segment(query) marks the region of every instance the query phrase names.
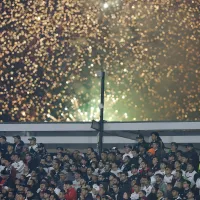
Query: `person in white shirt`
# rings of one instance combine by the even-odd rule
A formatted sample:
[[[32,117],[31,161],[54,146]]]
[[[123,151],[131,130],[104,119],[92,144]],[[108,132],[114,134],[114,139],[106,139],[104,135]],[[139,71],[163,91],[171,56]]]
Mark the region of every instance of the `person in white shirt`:
[[[25,165],[24,163],[20,158],[20,154],[15,153],[13,159],[14,157],[14,163],[12,163],[12,165],[16,170],[17,174],[16,172],[16,178],[20,178],[23,173]]]
[[[165,172],[166,164],[163,162],[161,162],[160,165],[160,170],[156,171],[154,175],[152,176],[151,177],[151,185],[154,185],[156,181],[156,176],[157,174],[161,174],[161,175],[165,176]]]
[[[165,172],[164,181],[167,185],[167,183],[172,183],[172,182],[174,178],[174,176],[170,173],[172,172],[171,168],[167,166]]]
[[[175,169],[172,171],[172,175],[175,176],[176,174],[177,169],[178,170],[181,170],[182,171],[182,175],[184,179],[185,177],[185,171],[181,169],[181,162],[177,160],[174,165]]]
[[[5,168],[4,163],[4,158],[2,156],[1,161],[0,169],[0,173],[1,175],[1,171]]]
[[[139,199],[139,195],[140,187],[138,184],[135,184],[134,187],[134,192],[132,193],[130,198],[132,199],[130,200],[138,200]]]
[[[115,174],[118,178],[119,177],[119,173],[122,172],[118,167],[117,163],[116,162],[112,162],[114,163],[111,163],[111,173]]]
[[[197,172],[194,170],[194,167],[192,163],[188,163],[187,165],[187,169],[185,175],[186,180],[190,181],[191,185],[190,184],[191,189],[195,184],[194,177]]]
[[[75,174],[75,180],[73,181],[73,185],[76,190],[81,187],[80,183],[81,179],[81,173],[78,171],[76,171]]]
[[[151,181],[151,179],[149,177],[145,176],[143,176],[144,186],[142,190],[144,190],[146,192],[146,196],[147,198],[149,194],[150,194],[153,187],[150,183]]]
[[[125,145],[124,148],[125,152],[123,156],[123,160],[124,160],[126,156],[130,156],[128,157],[133,158],[132,150],[132,146],[128,144],[129,145]]]

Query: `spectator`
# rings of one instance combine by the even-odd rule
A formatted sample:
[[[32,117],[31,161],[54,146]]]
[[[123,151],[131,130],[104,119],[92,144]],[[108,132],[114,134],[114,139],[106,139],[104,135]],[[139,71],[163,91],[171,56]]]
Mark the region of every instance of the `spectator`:
[[[51,192],[48,190],[44,190],[43,194],[44,193],[43,199],[45,200],[49,200],[51,195]]]
[[[90,191],[87,189],[89,188],[85,187],[81,189],[81,194],[79,200],[93,200],[92,194],[88,192]]]
[[[100,200],[106,198],[107,193],[106,192],[106,188],[102,186],[101,186],[98,193],[96,197],[97,200]]]
[[[113,152],[109,152],[108,155],[108,162],[110,162],[111,163],[116,161],[116,154]]]
[[[14,156],[14,163],[13,161],[12,165],[16,170],[16,178],[20,178],[23,173],[23,172],[25,165],[23,161],[21,159],[19,154],[17,153],[15,153]]]
[[[186,153],[182,153],[181,156],[181,161],[182,161],[181,165],[181,169],[184,171],[188,170],[187,169],[187,167],[188,161],[189,161]]]
[[[72,185],[73,185],[72,181],[65,181],[64,185],[65,195],[66,200],[77,200],[77,193],[75,189],[74,189]]]
[[[99,184],[98,179],[98,173],[94,171],[92,174],[92,176],[91,181],[88,182],[88,186],[89,184],[92,188],[94,184],[98,184],[97,185]]]
[[[175,175],[177,170],[181,170],[183,178],[184,176],[185,178],[185,171],[181,169],[181,162],[177,160],[176,159],[174,166],[175,169],[172,171],[172,175],[176,176]]]
[[[160,166],[158,160],[159,159],[155,156],[154,155],[152,162],[151,170],[150,170],[154,175],[156,171],[157,172],[159,169],[160,171]]]
[[[7,142],[7,138],[4,136],[0,136],[0,150],[3,156],[4,155],[5,155],[7,151],[7,147],[8,143]]]
[[[129,193],[125,192],[124,192],[123,196],[123,200],[131,200]]]
[[[142,190],[139,192],[139,200],[147,200],[146,193],[146,191]]]
[[[111,165],[111,171],[109,171],[117,176],[119,176],[119,173],[122,171],[118,168],[118,164],[116,162],[112,162]]]
[[[43,143],[39,143],[38,146],[38,153],[40,157],[40,158],[44,158],[46,156],[47,152],[47,151]]]
[[[146,193],[146,195],[144,196],[148,197],[149,196],[151,192],[153,187],[150,183],[151,183],[150,177],[146,176],[142,177],[144,178],[144,185],[143,189]]]
[[[164,192],[162,190],[158,190],[157,193],[157,200],[165,200],[164,196]]]
[[[112,191],[111,195],[113,198],[113,200],[119,200],[123,199],[123,194],[121,193],[120,192],[118,184],[114,184],[113,187],[113,193]]]
[[[7,199],[5,200],[15,200],[15,196],[13,191],[8,191]]]
[[[21,136],[17,135],[15,135],[14,137],[13,135],[14,141],[14,151],[17,153],[21,153],[23,149],[24,145],[24,143],[21,139]]]
[[[151,157],[155,156],[156,150],[154,148],[150,148],[147,152],[149,155],[149,157]]]
[[[38,145],[36,143],[36,138],[34,137],[32,137],[28,139],[30,141],[29,152],[34,155],[37,153],[38,153]]]
[[[142,145],[145,149],[146,150],[147,150],[149,146],[147,142],[146,144],[146,140],[145,142],[144,137],[142,134],[139,134],[136,138],[138,142],[134,147],[135,149],[139,150],[140,146]]]
[[[172,153],[176,155],[178,148],[178,144],[176,142],[172,142],[171,144],[171,148],[169,152],[171,154]]]
[[[131,168],[131,158],[128,156],[126,156],[123,160],[123,164],[120,169],[122,171],[129,171]]]
[[[29,200],[39,200],[39,199],[34,193],[32,190],[28,190],[26,193],[26,199]]]
[[[167,186],[167,195],[166,195],[168,199],[172,199],[173,197],[172,196],[172,192],[173,184],[172,183],[168,183]]]
[[[165,184],[170,183],[172,183],[174,180],[174,175],[173,177],[171,167],[167,166],[165,170],[165,174],[164,179]]]
[[[132,151],[132,146],[128,144],[124,146],[124,148],[125,152],[123,156],[123,160],[124,160],[126,156],[130,156],[128,157],[133,158],[133,155],[131,149]]]
[[[168,165],[172,168],[174,168],[175,163],[176,159],[175,155],[172,153],[168,155]]]
[[[177,170],[175,176],[175,181],[174,186],[177,187],[177,183],[180,182],[184,183],[183,182],[184,180],[182,175],[182,171],[181,170]]]
[[[30,171],[30,172],[36,169],[38,165],[38,161],[29,153],[26,153],[25,157],[26,163],[27,164]]]
[[[6,151],[5,156],[9,157],[11,160],[12,155],[13,157],[14,151],[14,145],[11,143],[7,143],[7,153]]]
[[[140,168],[139,172],[142,177],[143,175],[148,176],[148,174],[150,170],[146,161],[144,160],[143,160],[140,165],[141,170]]]
[[[153,142],[152,145],[152,147],[155,151],[155,156],[158,157],[159,160],[161,160],[161,158],[165,157],[165,150],[164,152],[163,148],[161,148],[159,144],[161,143],[158,142]]]
[[[162,174],[164,177],[165,175],[166,163],[165,162],[161,162],[160,165],[160,170],[156,171],[155,174],[155,175],[158,174]]]
[[[125,192],[130,193],[131,189],[131,185],[129,180],[128,179],[128,172],[125,172],[125,171],[121,173],[120,176],[120,193],[124,193]]]
[[[65,192],[66,191],[62,190],[60,191],[58,197],[59,195],[59,200],[66,200],[65,197]]]
[[[151,140],[152,140],[149,147],[152,148],[153,147],[153,143],[158,143],[158,148],[162,149],[166,148],[165,147],[162,141],[162,140],[157,132],[152,132],[151,135]]]
[[[180,192],[180,189],[176,187],[175,186],[172,190],[172,195],[173,199],[171,200],[181,200],[181,197],[179,196]]]
[[[16,170],[12,165],[12,161],[9,157],[5,157],[4,159],[4,163],[5,167],[3,170],[4,172],[5,170],[5,172],[10,174],[10,178],[14,181],[16,177]]]
[[[200,199],[199,195],[196,199],[195,196],[194,192],[191,191],[191,190],[187,193],[187,200],[199,200]]]
[[[158,191],[158,189],[163,191],[166,196],[167,190],[167,186],[163,180],[164,180],[164,179],[163,175],[159,174],[156,174],[156,182],[155,187]]]
[[[110,175],[111,171],[110,173],[111,167],[111,165],[108,161],[105,165],[104,170],[102,174],[105,178],[105,180],[109,181],[108,180],[108,179]],[[94,172],[94,169],[93,170]]]
[[[118,148],[116,147],[112,147],[110,150],[110,152],[112,152],[116,154],[119,154],[120,152]]]
[[[139,154],[138,150],[134,149],[132,151],[133,158],[132,156],[131,160],[131,164],[133,164],[138,165],[139,159]],[[142,155],[141,157],[143,157]],[[146,154],[146,153],[145,152],[145,154]]]
[[[75,174],[75,180],[73,181],[73,185],[76,190],[79,188],[80,188],[81,174],[81,172],[80,171],[76,171]]]
[[[57,183],[57,189],[58,187],[61,191],[63,189],[64,185],[64,183],[67,179],[67,173],[65,171],[61,171],[59,174],[59,179]]]
[[[140,144],[138,149],[135,148],[138,153],[139,150],[139,156],[140,156],[146,159],[147,155],[146,148],[145,150],[145,145],[144,144]],[[133,154],[133,151],[132,152]]]
[[[194,167],[192,163],[188,163],[187,166],[187,168],[185,176],[186,180],[190,181],[191,185],[191,189],[195,184],[194,177],[196,173],[197,175],[197,173],[194,169]]]
[[[135,184],[134,187],[134,192],[132,193],[130,198],[132,199],[130,200],[138,200],[139,198],[140,187],[139,184]]]
[[[137,181],[135,182],[138,182],[140,178],[140,174],[138,172],[138,166],[134,164],[132,164],[131,167],[131,171],[128,172],[130,181],[135,180]]]
[[[0,167],[0,174],[3,169],[4,171],[5,166],[4,161],[6,160],[2,157],[0,161],[1,162]]]
[[[15,187],[15,184],[11,176],[9,171],[3,170],[1,173],[1,175],[3,182],[1,182],[1,186],[2,186],[7,189],[6,190],[7,192],[10,188],[11,189]]]
[[[183,183],[183,190],[184,188],[182,195],[181,193],[181,198],[184,200],[188,199],[187,198],[188,191],[189,193],[190,191],[190,182],[186,180],[184,180]]]
[[[108,152],[105,152],[105,151],[101,153],[101,159],[104,164],[107,162],[107,158]]]
[[[187,144],[186,147],[186,154],[189,159],[190,163],[191,161],[194,167],[194,170],[197,171],[198,171],[199,165],[199,156],[197,152],[195,150],[193,144]]]

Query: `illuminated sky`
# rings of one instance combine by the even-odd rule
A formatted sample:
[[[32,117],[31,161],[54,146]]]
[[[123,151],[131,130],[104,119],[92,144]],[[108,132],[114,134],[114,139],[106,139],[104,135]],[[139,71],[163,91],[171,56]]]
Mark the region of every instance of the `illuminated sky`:
[[[99,0],[15,0],[12,4],[5,0],[0,5],[2,12],[0,17],[0,122],[12,121],[29,122],[44,122],[89,121],[93,119],[98,119],[99,113],[98,107],[100,96],[100,81],[95,75],[95,71],[102,70],[106,71],[105,119],[109,121],[194,121],[200,120],[200,36],[200,21],[199,12],[200,2],[193,0],[112,0],[104,2]]]

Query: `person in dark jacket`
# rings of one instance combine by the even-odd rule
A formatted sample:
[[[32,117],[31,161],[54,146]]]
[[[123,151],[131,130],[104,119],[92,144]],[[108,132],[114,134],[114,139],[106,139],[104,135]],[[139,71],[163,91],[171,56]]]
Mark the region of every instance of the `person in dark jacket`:
[[[193,144],[189,143],[191,144],[187,144],[186,147],[186,154],[189,159],[190,163],[191,161],[194,167],[194,170],[197,171],[198,171],[199,163],[199,156],[197,152],[195,150]]]
[[[162,190],[158,190],[157,193],[157,199],[160,200],[165,200],[164,196],[164,192]]]
[[[123,200],[131,200],[130,195],[129,193],[125,192],[124,192],[123,196]]]
[[[125,192],[130,193],[131,189],[131,185],[129,180],[128,179],[128,173],[124,171],[124,173],[123,171],[120,175],[120,192],[123,193]]]
[[[38,198],[33,191],[29,190],[28,190],[26,194],[26,199],[29,200],[39,200],[39,196]]]
[[[110,195],[111,195],[111,196],[113,200],[119,200],[123,199],[123,195],[120,191],[119,185],[118,184],[114,184],[112,188],[113,189]]]
[[[148,149],[149,145],[144,139],[144,136],[141,134],[139,134],[136,138],[138,142],[134,147],[135,149],[139,150],[140,146],[143,145],[146,150]]]
[[[149,146],[150,149],[155,141],[156,142],[157,142],[159,146],[159,148],[164,149],[165,148],[164,144],[162,140],[157,132],[152,132],[151,134],[151,138],[152,140]]]
[[[122,170],[120,171],[130,171],[131,169],[131,158],[128,156],[126,156],[123,161],[123,164],[120,169]]]
[[[88,192],[90,191],[87,189],[89,188],[85,187],[81,189],[81,192],[79,200],[93,200],[92,194]]]
[[[7,138],[4,136],[0,136],[0,150],[2,153],[2,155],[5,155],[7,151],[7,147],[8,143],[7,142]]]
[[[10,158],[10,160],[12,156],[15,152],[14,153],[13,147],[14,147],[12,143],[8,143],[7,146],[7,153],[6,151],[5,156]]]
[[[4,170],[1,172],[1,176],[3,180],[5,180],[4,184],[3,182],[3,187],[5,187],[5,186],[9,188],[14,188],[15,186],[15,184],[13,180],[9,171]]]
[[[157,192],[156,188],[153,187],[150,194],[148,195],[148,199],[151,200],[157,200]]]
[[[21,136],[17,135],[15,135],[14,137],[13,135],[14,141],[14,151],[17,153],[21,153],[23,149],[24,145],[24,143],[21,139]]]

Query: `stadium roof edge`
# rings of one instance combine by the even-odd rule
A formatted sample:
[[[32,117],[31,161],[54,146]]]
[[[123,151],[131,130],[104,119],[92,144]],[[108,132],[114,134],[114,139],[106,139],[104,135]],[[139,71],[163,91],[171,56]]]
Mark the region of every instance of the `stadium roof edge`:
[[[153,130],[157,131],[172,130],[200,130],[200,122],[106,122],[104,125],[104,130],[107,131],[149,131]],[[91,123],[89,122],[76,122],[72,123],[4,123],[0,124],[0,131],[96,131],[91,128]]]

